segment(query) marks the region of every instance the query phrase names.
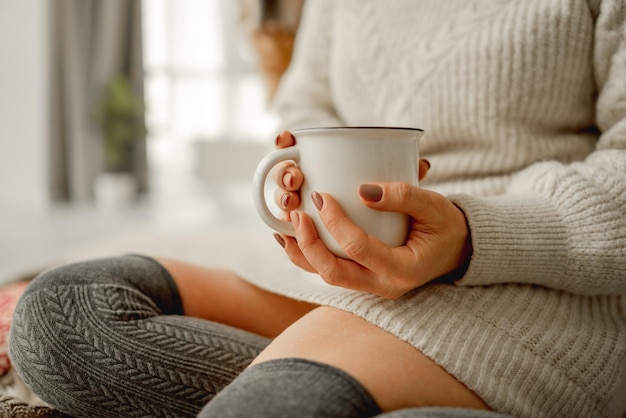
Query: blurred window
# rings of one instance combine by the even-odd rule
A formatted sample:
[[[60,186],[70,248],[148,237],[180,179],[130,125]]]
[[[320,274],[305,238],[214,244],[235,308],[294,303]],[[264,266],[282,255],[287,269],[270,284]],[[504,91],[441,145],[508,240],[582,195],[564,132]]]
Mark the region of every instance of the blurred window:
[[[252,43],[250,26],[246,28],[242,18],[241,1],[228,0],[142,0],[143,48],[144,52],[146,118],[148,130],[147,150],[149,159],[151,200],[171,218],[175,209],[200,207],[204,217],[209,211],[203,206],[205,196],[216,201],[224,200],[214,185],[221,184],[230,191],[237,180],[235,174],[249,181],[252,176],[238,164],[234,166],[233,152],[245,149],[240,147],[241,141],[256,145],[244,148],[250,153],[269,144],[278,127],[278,118],[268,111],[268,89],[260,69],[257,53]],[[246,188],[243,194],[248,197],[250,191]],[[197,198],[203,202],[198,206]]]
[[[259,141],[268,142],[277,127],[277,118],[268,111],[266,87],[259,70],[249,36],[240,24],[239,2],[230,0],[143,0],[144,53],[146,112],[152,158],[173,158],[172,150],[180,148],[181,143],[200,141]]]

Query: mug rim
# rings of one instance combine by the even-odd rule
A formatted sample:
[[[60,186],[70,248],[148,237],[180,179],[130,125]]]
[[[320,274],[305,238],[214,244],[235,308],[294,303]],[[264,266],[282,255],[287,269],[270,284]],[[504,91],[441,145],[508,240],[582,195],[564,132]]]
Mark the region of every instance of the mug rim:
[[[418,128],[406,127],[402,127],[374,126],[330,126],[328,127],[313,127],[297,129],[293,130],[294,134],[296,132],[312,131],[333,130],[349,129],[347,130],[365,130],[369,129],[374,130],[391,130],[419,132],[423,133],[425,130]]]

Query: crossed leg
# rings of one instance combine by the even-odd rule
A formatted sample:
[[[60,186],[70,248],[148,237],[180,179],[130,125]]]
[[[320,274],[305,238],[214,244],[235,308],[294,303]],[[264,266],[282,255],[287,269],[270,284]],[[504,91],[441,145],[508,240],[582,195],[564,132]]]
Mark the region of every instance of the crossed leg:
[[[478,397],[417,350],[388,333],[350,314],[334,309],[300,302],[267,292],[246,282],[228,271],[207,269],[172,260],[160,259],[160,264],[146,257],[127,256],[85,262],[66,266],[44,273],[31,284],[18,305],[12,327],[10,350],[13,363],[26,383],[43,399],[62,411],[79,416],[192,416],[254,361],[254,370],[277,359],[305,359],[341,372],[363,385],[383,411],[419,405],[460,406],[487,408]]]
[[[198,279],[208,274],[207,270],[175,262],[161,261],[176,280],[187,313],[199,316],[231,325],[266,336],[274,338],[267,348],[253,361],[252,365],[276,359],[291,358],[300,358],[330,365],[346,372],[363,385],[379,405],[383,412],[411,407],[434,406],[446,406],[476,409],[490,409],[479,397],[424,354],[391,334],[352,314],[331,307],[321,307],[292,300],[260,289],[246,282],[232,273],[224,271],[211,273],[212,282]],[[216,285],[231,295],[220,304],[205,305],[197,298],[199,294],[215,294],[214,290],[200,288]]]
[[[279,332],[299,310],[306,311],[313,308],[300,303],[291,303],[269,296],[226,272],[195,267],[182,263],[165,261],[161,264],[147,257],[131,255],[90,260],[66,265],[41,273],[28,287],[19,301],[12,322],[9,348],[12,364],[28,387],[51,406],[72,416],[107,417],[141,416],[160,417],[195,417],[204,405],[241,373],[272,339],[267,337]],[[217,322],[224,317],[227,324]]]

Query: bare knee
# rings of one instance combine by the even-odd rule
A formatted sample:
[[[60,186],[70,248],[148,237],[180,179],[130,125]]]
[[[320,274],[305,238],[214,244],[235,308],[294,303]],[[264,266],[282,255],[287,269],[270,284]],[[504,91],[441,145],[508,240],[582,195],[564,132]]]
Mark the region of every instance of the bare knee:
[[[325,363],[343,370],[358,380],[371,394],[383,411],[422,406],[452,406],[481,409],[489,409],[480,398],[455,378],[414,347],[383,330],[352,314],[331,307],[319,307],[303,317],[274,340],[257,358],[253,364],[279,358],[297,357]]]
[[[167,269],[175,282],[181,298],[185,315],[201,318],[232,326],[270,338],[275,337],[292,323],[317,306],[316,305],[294,300],[262,289],[246,281],[229,270],[205,267],[174,260],[160,258],[156,260]]]

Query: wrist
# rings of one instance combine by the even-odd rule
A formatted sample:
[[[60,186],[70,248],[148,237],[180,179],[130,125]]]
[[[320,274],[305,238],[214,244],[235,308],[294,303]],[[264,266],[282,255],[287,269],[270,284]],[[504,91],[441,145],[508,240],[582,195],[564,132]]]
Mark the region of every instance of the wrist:
[[[463,228],[460,230],[464,231],[459,241],[460,245],[459,246],[460,250],[457,259],[457,264],[453,270],[449,275],[448,275],[452,282],[458,280],[464,276],[468,269],[473,252],[473,250],[470,227],[464,212],[459,207],[455,205],[456,208],[463,219]]]

